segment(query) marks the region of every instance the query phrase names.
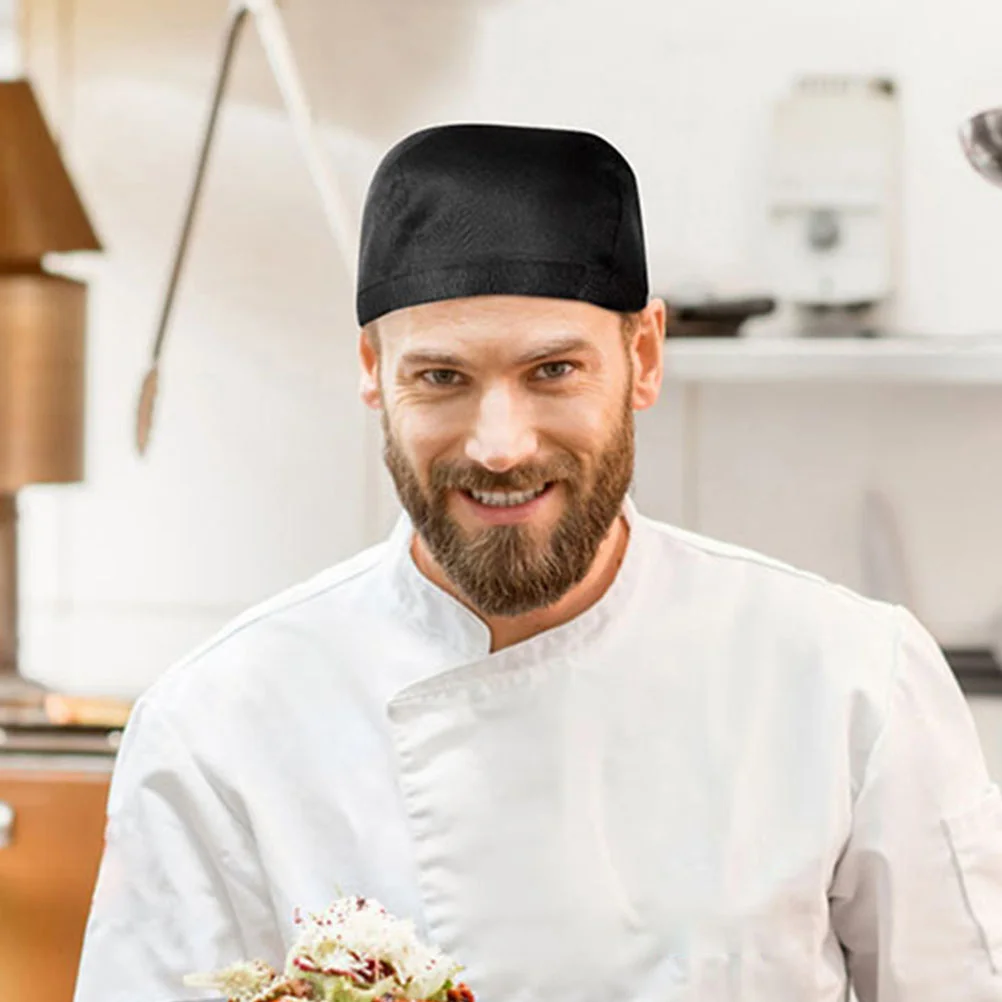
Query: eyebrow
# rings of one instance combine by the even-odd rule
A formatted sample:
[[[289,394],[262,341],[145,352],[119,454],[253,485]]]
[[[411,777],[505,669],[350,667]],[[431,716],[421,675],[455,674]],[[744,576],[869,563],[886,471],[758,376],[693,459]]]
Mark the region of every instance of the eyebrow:
[[[516,359],[516,365],[526,365],[558,355],[564,355],[593,350],[594,346],[590,341],[580,336],[567,336],[550,341]]]
[[[593,344],[581,336],[569,336],[547,342],[515,359],[515,364],[519,366],[528,365],[555,356],[593,350]],[[454,354],[430,350],[419,350],[407,353],[401,358],[401,363],[406,366],[433,366],[445,368],[462,368],[467,364],[465,360]]]
[[[425,350],[409,352],[403,355],[400,361],[403,366],[431,366],[447,368],[459,368],[463,366],[463,360],[457,356],[449,353]]]

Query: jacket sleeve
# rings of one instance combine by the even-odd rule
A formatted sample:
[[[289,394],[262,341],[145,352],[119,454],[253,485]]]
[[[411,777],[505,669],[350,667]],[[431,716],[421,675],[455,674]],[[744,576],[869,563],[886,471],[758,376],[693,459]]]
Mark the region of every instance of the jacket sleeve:
[[[282,960],[281,942],[258,870],[253,842],[172,724],[141,700],[126,731],[111,785],[105,847],[86,932],[74,1002],[170,1002],[200,995],[182,984],[185,975],[220,968],[241,959]]]
[[[829,893],[833,927],[842,945],[858,1002],[1002,1002],[1002,794],[989,777],[973,720],[961,690],[935,641],[910,613],[898,608],[899,633],[896,670],[881,728],[857,791],[850,836],[837,866]]]

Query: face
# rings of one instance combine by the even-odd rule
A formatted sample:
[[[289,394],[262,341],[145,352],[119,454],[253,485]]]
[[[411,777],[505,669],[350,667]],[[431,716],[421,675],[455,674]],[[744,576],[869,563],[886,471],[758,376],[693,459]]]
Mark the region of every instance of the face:
[[[654,402],[661,375],[662,304],[643,312],[634,336],[627,343],[619,315],[584,303],[528,297],[494,296],[443,301],[398,311],[378,321],[378,349],[365,334],[362,340],[363,398],[382,409],[386,462],[402,503],[428,551],[458,590],[485,616],[513,616],[551,605],[584,578],[621,507],[632,476],[634,456],[633,410]]]

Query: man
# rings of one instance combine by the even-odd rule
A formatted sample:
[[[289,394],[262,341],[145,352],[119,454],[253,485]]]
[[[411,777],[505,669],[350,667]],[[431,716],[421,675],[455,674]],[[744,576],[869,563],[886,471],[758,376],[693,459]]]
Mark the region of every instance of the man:
[[[168,674],[140,700],[121,750],[110,801],[107,847],[85,947],[77,1002],[160,1002],[180,996],[183,975],[257,957],[280,963],[297,908],[318,912],[342,892],[373,896],[467,966],[464,977],[484,1002],[607,1002],[611,999],[770,1002],[835,1002],[852,982],[861,1002],[997,1002],[1002,999],[1002,797],[988,777],[969,710],[934,641],[905,609],[872,601],[756,554],[645,519],[626,497],[633,466],[633,412],[653,404],[661,384],[665,305],[649,299],[639,201],[631,168],[609,144],[587,133],[489,126],[450,126],[419,132],[391,150],[372,181],[363,223],[358,297],[364,401],[383,413],[386,459],[406,514],[389,540],[249,613]]]

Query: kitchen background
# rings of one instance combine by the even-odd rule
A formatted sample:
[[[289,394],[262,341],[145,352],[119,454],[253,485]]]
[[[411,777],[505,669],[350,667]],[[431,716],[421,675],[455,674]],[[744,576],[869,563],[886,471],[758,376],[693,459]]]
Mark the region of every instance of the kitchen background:
[[[775,107],[802,75],[875,75],[895,81],[900,112],[894,295],[882,317],[895,340],[805,338],[789,308],[745,326],[746,337],[668,341],[669,377],[659,406],[639,417],[637,501],[650,515],[770,554],[856,589],[907,602],[947,649],[1002,648],[1002,198],[965,163],[956,134],[971,112],[1002,104],[1001,6],[984,0],[453,0],[287,0],[281,5],[309,94],[321,118],[325,152],[354,226],[371,172],[384,151],[403,134],[438,121],[489,120],[586,128],[607,135],[634,163],[643,195],[653,290],[672,299],[768,295],[778,290],[768,247],[776,231],[770,175]],[[382,538],[397,512],[381,463],[378,425],[357,400],[356,334],[349,271],[323,220],[320,204],[254,30],[244,33],[160,373],[160,397],[150,450],[140,459],[134,444],[135,412],[217,69],[226,0],[0,0],[0,79],[28,75],[105,249],[46,262],[90,285],[84,482],[20,489],[20,668],[58,693],[133,699],[173,663],[245,608]],[[101,842],[118,707],[77,705],[72,714],[98,713],[95,728],[0,729],[0,997],[69,1002]],[[988,666],[999,694],[969,696],[993,774],[1002,782],[1002,672]],[[0,327],[0,367],[11,353]],[[831,136],[822,124],[812,149]]]
[[[394,501],[381,467],[377,427],[358,402],[351,287],[253,30],[244,36],[162,369],[159,410],[149,454],[140,460],[133,445],[134,412],[207,109],[226,7],[221,0],[25,0],[0,0],[0,61],[29,73],[106,252],[63,259],[60,267],[91,282],[85,482],[21,491],[21,665],[25,674],[62,691],[134,697],[174,661],[244,608],[379,539],[395,516]],[[803,73],[879,73],[898,82],[902,113],[901,245],[891,329],[957,338],[1002,332],[1002,197],[976,176],[961,156],[956,127],[968,113],[1002,101],[1001,6],[979,0],[711,0],[669,3],[635,0],[288,0],[283,9],[309,93],[322,119],[329,160],[355,219],[371,172],[385,148],[408,131],[436,122],[483,119],[588,128],[611,138],[635,165],[644,201],[653,287],[659,292],[698,287],[723,296],[768,291],[766,170],[773,105]],[[902,541],[908,601],[944,645],[981,646],[994,642],[1002,592],[1002,385],[775,378],[762,381],[668,381],[659,407],[641,416],[636,497],[648,514],[768,553],[856,588],[866,588],[863,513],[867,496],[877,491],[894,513]],[[1002,702],[974,696],[973,705],[994,772],[1002,776]]]

